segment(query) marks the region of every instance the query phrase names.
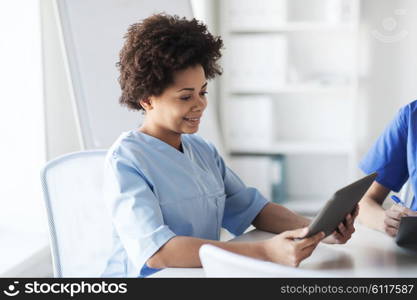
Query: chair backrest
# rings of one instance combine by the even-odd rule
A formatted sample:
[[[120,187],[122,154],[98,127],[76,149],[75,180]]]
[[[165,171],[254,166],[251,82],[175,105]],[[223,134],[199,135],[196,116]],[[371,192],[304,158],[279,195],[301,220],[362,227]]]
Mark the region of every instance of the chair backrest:
[[[41,172],[41,178],[48,219],[52,257],[55,277],[99,277],[103,271],[111,251],[112,239],[112,226],[110,216],[103,201],[102,193],[104,158],[107,150],[93,150],[67,154],[47,163]]]
[[[324,272],[288,267],[270,262],[260,260],[234,253],[209,244],[205,244],[200,248],[199,253],[200,258],[206,277],[289,277],[327,277],[328,273]]]

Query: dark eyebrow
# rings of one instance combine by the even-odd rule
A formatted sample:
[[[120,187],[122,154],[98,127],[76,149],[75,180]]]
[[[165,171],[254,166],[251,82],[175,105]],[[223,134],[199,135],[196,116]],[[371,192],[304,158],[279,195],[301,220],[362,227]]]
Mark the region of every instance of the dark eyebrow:
[[[184,88],[177,91],[178,92],[183,91],[184,90],[193,91],[196,89],[192,88]],[[207,81],[201,88],[202,89],[206,87],[208,83]]]

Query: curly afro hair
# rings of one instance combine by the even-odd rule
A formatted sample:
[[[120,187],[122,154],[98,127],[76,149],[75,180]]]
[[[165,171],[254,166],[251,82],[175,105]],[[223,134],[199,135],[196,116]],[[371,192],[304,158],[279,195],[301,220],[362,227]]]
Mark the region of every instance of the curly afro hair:
[[[220,49],[224,46],[221,37],[213,37],[205,25],[195,19],[189,20],[175,16],[167,15],[162,13],[153,15],[143,20],[130,26],[125,36],[125,42],[119,56],[119,60],[116,65],[120,72],[119,82],[122,90],[122,94],[119,100],[120,104],[124,105],[133,110],[144,110],[139,101],[150,96],[159,96],[174,80],[174,72],[196,65],[202,65],[207,79],[211,79],[222,74],[221,68],[217,62],[221,56]]]

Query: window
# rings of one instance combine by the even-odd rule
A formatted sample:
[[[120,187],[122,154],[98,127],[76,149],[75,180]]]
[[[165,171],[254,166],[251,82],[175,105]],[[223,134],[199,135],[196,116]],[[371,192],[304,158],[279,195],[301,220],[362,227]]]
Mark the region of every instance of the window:
[[[31,0],[8,0],[0,2],[0,135],[2,140],[0,150],[0,241],[2,245],[0,252],[0,274],[14,266],[37,250],[47,245],[47,227],[40,182],[40,170],[45,162],[45,145],[43,107],[41,45],[39,2]]]

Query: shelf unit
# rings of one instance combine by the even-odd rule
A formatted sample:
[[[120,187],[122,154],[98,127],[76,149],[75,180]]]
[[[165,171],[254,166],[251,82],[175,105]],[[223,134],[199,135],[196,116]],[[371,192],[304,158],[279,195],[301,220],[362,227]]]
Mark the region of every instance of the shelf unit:
[[[245,90],[230,90],[230,94],[240,95],[245,94],[243,95],[258,94],[256,95],[263,94],[301,94],[305,93],[314,94],[324,94],[339,93],[337,94],[356,92],[352,88],[341,86],[324,87],[322,86],[303,84],[289,84],[285,86],[273,89],[268,91],[251,89]]]
[[[265,145],[260,146],[258,145],[252,145],[238,146],[232,145],[230,149],[229,149],[232,155],[240,155],[245,154],[250,155],[259,154],[266,155],[283,154],[287,155],[296,154],[316,154],[339,155],[346,155],[350,154],[354,150],[352,143],[348,143],[342,144],[328,143],[320,142],[322,143],[304,142],[289,142],[281,141],[267,146]]]
[[[229,0],[219,2],[219,29],[225,44],[222,62],[224,72],[219,83],[222,122],[225,133],[226,147],[233,158],[243,161],[245,156],[253,161],[254,156],[261,160],[259,169],[253,164],[252,174],[244,174],[248,185],[256,185],[261,173],[269,172],[265,167],[265,157],[285,156],[284,179],[286,194],[285,205],[301,213],[314,214],[335,190],[358,177],[357,162],[357,149],[355,131],[355,113],[357,109],[358,86],[357,45],[359,22],[359,0]],[[263,185],[262,192],[271,197],[270,191]],[[239,163],[233,163],[235,170],[240,176]]]
[[[355,24],[329,24],[325,22],[293,22],[289,23],[285,23],[275,27],[263,28],[265,29],[248,28],[232,29],[228,32],[235,34],[256,33],[278,33],[282,32],[303,31],[340,31],[348,31],[352,32],[357,29]]]

